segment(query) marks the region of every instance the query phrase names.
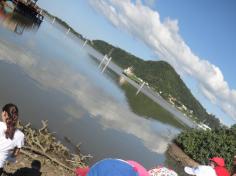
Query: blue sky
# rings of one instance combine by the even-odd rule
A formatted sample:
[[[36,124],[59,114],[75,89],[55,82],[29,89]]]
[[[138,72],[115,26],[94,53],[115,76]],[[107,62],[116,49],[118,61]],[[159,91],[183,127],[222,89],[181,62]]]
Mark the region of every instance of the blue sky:
[[[224,1],[220,0],[199,0],[195,1],[183,0],[179,1],[167,0],[160,0],[155,4],[154,9],[158,9],[163,18],[168,17],[173,18],[177,18],[179,21],[180,31],[181,35],[187,43],[194,51],[196,53],[202,57],[206,58],[216,65],[220,67],[223,73],[225,78],[233,88],[236,88],[236,82],[234,78],[233,79],[235,72],[234,68],[236,65],[236,23],[235,19],[236,15],[236,1],[232,0],[228,0]]]
[[[91,39],[101,39],[120,47],[146,60],[157,60],[164,57],[174,67],[184,80],[193,93],[209,112],[214,114],[227,124],[235,123],[236,113],[234,109],[236,102],[235,96],[236,82],[234,76],[235,74],[236,58],[236,1],[232,0],[200,0],[196,1],[182,0],[177,1],[169,0],[143,0],[142,2],[119,0],[66,0],[39,0],[38,4],[53,14],[59,17],[67,22],[81,34]],[[152,42],[149,37],[153,37],[156,42]],[[180,50],[187,51],[182,53],[178,52]],[[165,33],[160,35],[161,31]],[[145,15],[145,19],[141,18]],[[166,50],[163,50],[163,45]]]

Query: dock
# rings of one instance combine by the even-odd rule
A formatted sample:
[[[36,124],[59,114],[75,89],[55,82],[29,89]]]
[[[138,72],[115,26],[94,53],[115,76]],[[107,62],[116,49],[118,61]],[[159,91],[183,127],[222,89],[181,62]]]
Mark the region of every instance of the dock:
[[[15,4],[15,10],[19,11],[20,12],[24,15],[32,18],[39,21],[43,21],[44,16],[43,15],[43,10],[36,4],[37,0],[15,0],[11,1]]]

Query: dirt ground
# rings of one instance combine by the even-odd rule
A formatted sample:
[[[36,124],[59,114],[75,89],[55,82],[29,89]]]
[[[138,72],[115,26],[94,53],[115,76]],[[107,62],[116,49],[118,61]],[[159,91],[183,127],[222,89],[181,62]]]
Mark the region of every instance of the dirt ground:
[[[8,173],[14,173],[17,169],[25,167],[31,167],[31,162],[34,160],[39,160],[41,163],[41,168],[42,176],[75,176],[74,169],[79,166],[82,167],[86,166],[85,161],[87,157],[81,154],[80,151],[79,146],[75,145],[76,149],[75,153],[71,153],[71,151],[51,133],[48,130],[47,126],[47,121],[42,121],[42,128],[38,129],[32,128],[30,124],[23,125],[19,122],[18,127],[25,135],[25,145],[21,150],[20,155],[16,157],[16,162],[12,163],[7,163],[3,169]]]
[[[59,166],[52,163],[47,159],[44,158],[40,156],[35,154],[34,158],[41,161],[41,168],[42,176],[75,176],[75,174],[74,173],[60,167]],[[20,154],[17,158],[17,159],[16,163],[9,163],[4,167],[5,171],[9,173],[13,173],[18,169],[24,167],[31,167],[31,163],[33,160],[33,159],[28,157],[23,154]]]
[[[167,151],[170,156],[178,162],[180,162],[182,166],[188,166],[195,167],[199,165],[199,163],[198,163],[192,159],[182,151],[183,150],[174,143],[173,143],[169,145],[168,150],[169,151]]]

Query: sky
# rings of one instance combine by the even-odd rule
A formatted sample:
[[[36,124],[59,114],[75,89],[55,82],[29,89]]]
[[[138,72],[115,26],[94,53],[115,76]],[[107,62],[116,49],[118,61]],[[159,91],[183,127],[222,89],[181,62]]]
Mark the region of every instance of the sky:
[[[236,123],[236,83],[235,79],[236,53],[236,0],[199,0],[195,1],[183,0],[89,0],[39,0],[38,5],[53,14],[64,20],[76,30],[84,36],[90,39],[101,39],[121,48],[145,60],[164,60],[171,64],[179,74],[194,95],[209,112],[217,116],[225,125],[230,125]]]

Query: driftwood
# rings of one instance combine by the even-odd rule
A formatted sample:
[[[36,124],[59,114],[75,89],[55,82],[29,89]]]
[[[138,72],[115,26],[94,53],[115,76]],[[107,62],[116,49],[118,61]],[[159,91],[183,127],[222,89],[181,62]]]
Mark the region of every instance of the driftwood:
[[[80,152],[76,154],[71,154],[67,147],[64,146],[61,142],[56,140],[56,138],[53,134],[48,131],[48,125],[47,121],[42,121],[42,128],[38,129],[39,130],[31,128],[31,124],[29,123],[26,125],[21,125],[19,122],[19,126],[18,128],[22,130],[25,135],[25,145],[21,151],[23,154],[34,159],[35,159],[35,154],[42,156],[57,165],[69,171],[74,171],[76,167],[85,167],[86,165],[86,161],[91,157],[90,155],[86,156],[81,154]],[[77,151],[81,151],[79,149],[80,145],[77,145]]]

